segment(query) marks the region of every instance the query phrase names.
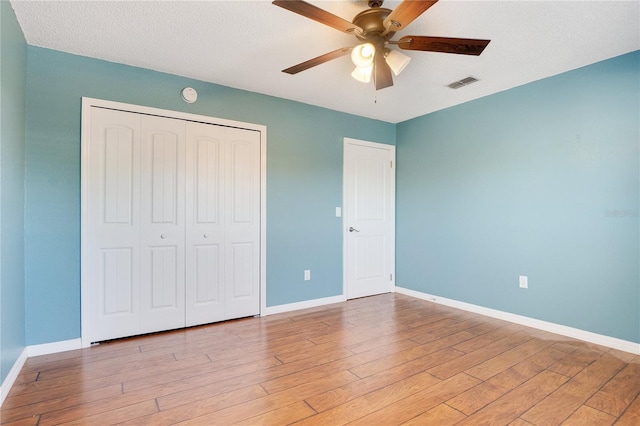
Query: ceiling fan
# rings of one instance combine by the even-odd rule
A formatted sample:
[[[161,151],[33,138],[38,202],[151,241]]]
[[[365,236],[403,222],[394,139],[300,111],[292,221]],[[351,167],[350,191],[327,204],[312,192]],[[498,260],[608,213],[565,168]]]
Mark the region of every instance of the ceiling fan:
[[[373,78],[376,91],[393,85],[392,72],[397,76],[409,62],[410,57],[390,48],[392,44],[401,49],[472,55],[479,56],[491,40],[421,36],[404,36],[395,41],[391,40],[396,32],[403,29],[438,1],[404,0],[393,10],[381,7],[384,0],[369,0],[368,4],[370,8],[359,13],[350,22],[323,9],[301,0],[274,0],[273,4],[346,33],[354,35],[361,43],[353,47],[344,47],[306,61],[283,70],[287,74],[295,74],[350,53],[355,66],[352,76],[358,80],[367,83]]]

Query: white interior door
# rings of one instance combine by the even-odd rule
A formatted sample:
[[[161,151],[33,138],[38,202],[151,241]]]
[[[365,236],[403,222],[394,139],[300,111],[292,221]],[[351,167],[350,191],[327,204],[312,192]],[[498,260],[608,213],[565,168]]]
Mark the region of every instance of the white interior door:
[[[344,239],[344,289],[347,299],[362,297],[394,291],[395,245],[395,146],[344,138],[344,172],[343,176],[344,192],[343,211]]]

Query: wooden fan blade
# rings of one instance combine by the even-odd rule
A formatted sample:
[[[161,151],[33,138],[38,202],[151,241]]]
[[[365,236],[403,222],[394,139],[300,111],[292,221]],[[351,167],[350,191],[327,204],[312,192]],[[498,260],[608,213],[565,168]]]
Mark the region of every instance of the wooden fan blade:
[[[350,47],[345,47],[322,55],[293,66],[281,71],[290,74],[296,74],[300,72],[324,63],[340,57],[345,55],[351,52],[352,48]]]
[[[453,38],[418,36],[404,36],[396,43],[400,48],[406,50],[415,50],[448,53],[471,55],[479,56],[491,40]]]
[[[350,33],[357,32],[361,34],[363,30],[358,26],[346,20],[302,0],[276,0],[271,3],[283,8],[336,29],[343,32]]]
[[[383,24],[386,29],[382,36],[401,30],[405,28],[419,16],[436,3],[438,0],[425,1],[421,0],[403,0],[387,17],[383,22]]]
[[[389,66],[386,62],[382,49],[377,49],[374,59],[374,64],[373,77],[376,90],[383,89],[387,87],[393,86],[393,81],[391,68]]]

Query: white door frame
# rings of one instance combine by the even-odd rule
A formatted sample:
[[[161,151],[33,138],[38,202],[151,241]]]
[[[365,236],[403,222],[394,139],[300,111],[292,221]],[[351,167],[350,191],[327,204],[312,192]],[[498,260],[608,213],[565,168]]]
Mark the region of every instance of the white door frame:
[[[267,130],[266,126],[187,113],[91,98],[82,97],[81,134],[81,347],[90,347],[91,326],[87,282],[83,259],[87,256],[86,252],[88,245],[87,237],[83,231],[88,225],[86,200],[88,195],[88,184],[89,174],[86,166],[89,162],[89,147],[91,124],[91,108],[96,107],[184,120],[257,131],[260,135],[260,260],[260,315],[264,315],[266,311],[266,172]]]
[[[391,283],[391,288],[395,293],[395,146],[391,145],[361,140],[345,137],[343,141],[343,154],[347,144],[353,144],[371,148],[389,150],[393,155],[393,179],[392,192],[393,207],[391,210],[391,219],[393,223],[390,237],[394,243],[394,249],[392,252],[392,259],[389,259],[392,276]],[[348,280],[348,270],[347,266],[348,258],[348,239],[349,235],[347,219],[349,214],[349,203],[347,203],[347,179],[345,179],[346,169],[346,163],[343,156],[343,205],[342,210],[343,224],[343,296],[347,301],[348,295],[348,290],[347,286]]]

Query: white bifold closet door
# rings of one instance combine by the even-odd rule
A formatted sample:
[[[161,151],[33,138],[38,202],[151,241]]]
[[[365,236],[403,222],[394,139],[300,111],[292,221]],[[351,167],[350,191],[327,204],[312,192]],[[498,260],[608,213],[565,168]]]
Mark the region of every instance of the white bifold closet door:
[[[186,212],[187,216],[186,237],[187,251],[186,326],[252,315],[259,313],[260,207],[260,142],[258,133],[249,130],[189,122],[187,126],[187,177]]]
[[[88,229],[83,230],[86,234],[88,259],[83,259],[84,276],[90,280],[91,342],[253,315],[259,313],[260,203],[260,135],[254,131],[92,107],[88,184],[86,201]]]

